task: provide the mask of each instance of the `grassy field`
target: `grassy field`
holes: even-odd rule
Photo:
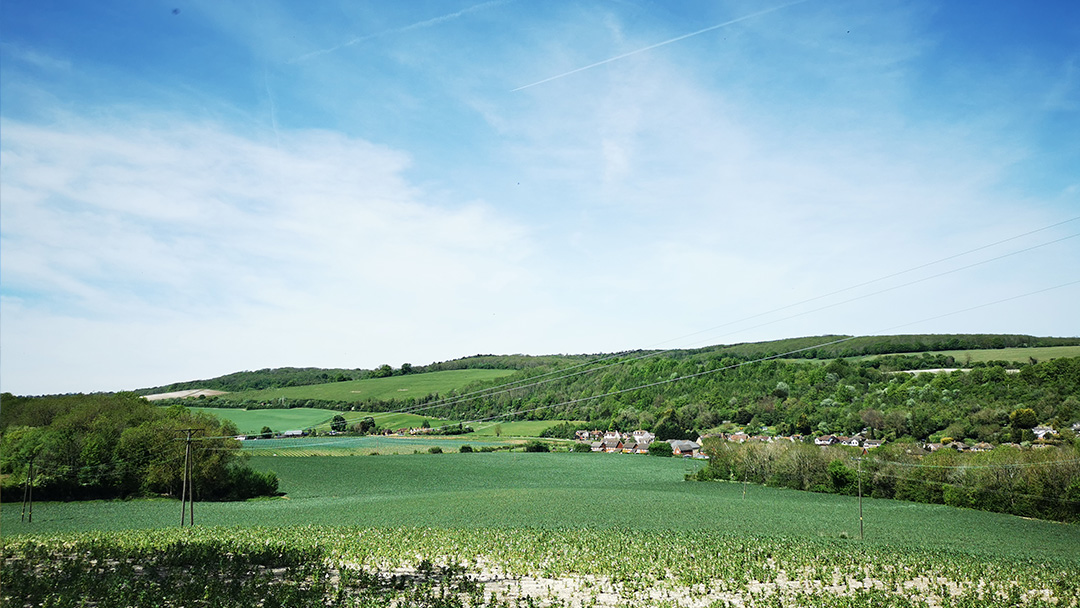
[[[261,409],[247,410],[236,408],[217,408],[191,407],[196,411],[203,411],[224,419],[234,422],[241,433],[250,434],[259,432],[263,426],[268,426],[276,432],[315,427],[320,430],[329,430],[329,424],[334,415],[342,415],[348,424],[356,423],[369,416],[374,419],[378,427],[396,429],[401,428],[420,427],[426,419],[432,427],[458,423],[414,414],[344,411],[309,408],[277,409]]]
[[[512,370],[469,369],[465,370],[453,370],[391,377],[272,389],[228,393],[219,398],[234,402],[249,400],[259,402],[270,402],[278,398],[360,402],[368,399],[387,400],[426,396],[435,393],[443,394],[474,382],[495,380],[516,373]]]
[[[286,497],[237,503],[197,503],[194,529],[178,529],[179,503],[175,499],[35,504],[33,524],[20,523],[19,510],[8,504],[3,510],[3,605],[97,605],[328,606],[565,607],[585,605],[607,608],[626,606],[802,606],[810,608],[893,606],[936,608],[943,606],[1066,608],[1080,606],[1080,527],[942,506],[864,499],[865,540],[859,540],[858,499],[720,482],[686,482],[682,476],[700,466],[699,462],[629,455],[503,452],[493,453],[344,457],[252,457],[255,468],[277,471]]]
[[[360,456],[394,454],[413,454],[419,452],[427,452],[434,446],[446,452],[458,452],[463,444],[478,449],[485,447],[506,447],[524,444],[522,439],[510,439],[498,440],[493,437],[477,437],[473,434],[459,436],[393,436],[389,437],[378,435],[354,437],[312,437],[245,441],[242,448],[245,453],[257,456],[299,457],[322,456]]]
[[[424,526],[443,528],[521,527],[526,528],[623,528],[643,530],[721,529],[737,535],[770,534],[818,538],[858,537],[857,503],[855,498],[749,486],[727,483],[683,482],[683,476],[702,465],[695,461],[615,454],[497,452],[298,458],[255,456],[250,461],[255,468],[277,472],[285,498],[237,503],[198,503],[196,513],[197,524],[208,526],[284,526],[307,525]],[[867,542],[914,547],[957,546],[989,556],[1007,551],[1027,556],[1053,556],[1080,560],[1080,528],[998,514],[895,501],[864,499]],[[19,510],[6,505],[0,514],[5,536],[29,533],[173,527],[178,520],[179,501],[170,500],[72,502],[36,504],[32,526],[19,522]]]
[[[426,420],[432,428],[448,425],[455,425],[459,422],[423,416],[418,414],[352,411],[340,411],[310,408],[276,409],[255,409],[191,407],[193,411],[202,411],[233,422],[242,434],[253,434],[259,432],[263,426],[268,426],[276,432],[314,427],[321,431],[329,430],[329,424],[334,415],[342,415],[350,425],[356,423],[369,416],[373,418],[378,427],[393,429],[421,427]],[[519,421],[509,422],[489,421],[471,424],[476,431],[467,437],[478,437],[490,440],[500,437],[508,438],[537,437],[546,429],[564,421]],[[574,425],[580,421],[571,421]]]
[[[554,420],[556,421],[518,421],[510,422],[488,421],[471,425],[477,431],[470,436],[491,437],[499,436],[506,437],[539,437],[543,431],[553,426],[563,423],[564,421]],[[584,421],[568,421],[572,424],[577,424]]]
[[[1041,361],[1058,358],[1075,357],[1080,357],[1080,346],[1056,346],[1052,347],[1012,348],[1005,349],[940,351],[930,354],[941,354],[953,356],[959,364],[963,365],[967,362],[1010,361],[1027,363],[1032,358]]]

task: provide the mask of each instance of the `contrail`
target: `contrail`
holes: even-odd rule
[[[347,47],[352,46],[371,39],[428,27],[459,18],[467,14],[507,3],[513,0],[490,0],[449,14],[436,17],[397,28],[354,38],[346,42],[330,48],[314,51],[289,60],[290,64],[301,62],[317,56],[328,54]]]
[[[796,0],[796,1],[763,10],[670,39],[619,55],[582,67],[541,80],[512,89],[510,92],[516,92],[606,64],[695,36],[724,27],[805,2],[809,0]]]

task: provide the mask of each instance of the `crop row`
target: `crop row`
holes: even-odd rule
[[[646,531],[626,529],[473,529],[309,527],[284,528],[218,528],[29,536],[3,540],[3,605],[69,606],[88,601],[122,605],[205,605],[376,606],[657,605],[680,606],[774,605],[823,606],[888,605],[933,606],[1078,606],[1080,595],[1080,559],[993,558],[947,547],[927,549],[870,545],[847,539],[812,539],[757,536],[739,537],[719,532]]]

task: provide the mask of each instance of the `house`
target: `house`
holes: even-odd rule
[[[600,452],[604,451],[604,445],[602,441],[597,441],[590,444],[590,451],[595,452]]]
[[[932,453],[944,447],[944,445],[940,443],[929,443],[924,445],[924,449]]]
[[[283,438],[287,438],[300,437],[304,436],[304,432],[301,430],[290,430],[280,433],[279,437]]]
[[[607,453],[621,452],[623,445],[621,438],[615,437],[609,437],[602,440],[603,451]]]
[[[1040,425],[1035,427],[1031,429],[1032,433],[1036,436],[1037,439],[1043,439],[1050,435],[1057,435],[1057,431],[1051,427],[1047,426]]]
[[[861,447],[865,439],[861,434],[857,434],[850,437],[845,441],[841,443],[846,446],[857,447]]]
[[[670,440],[669,442],[672,448],[672,452],[674,456],[692,457],[701,446],[693,441],[685,440]]]
[[[652,433],[647,431],[641,430],[634,430],[632,435],[636,443],[640,443],[642,442],[649,443],[653,441],[655,437]]]
[[[815,445],[822,446],[827,446],[832,445],[839,442],[838,441],[837,437],[832,435],[824,435],[815,439]]]
[[[651,442],[641,442],[637,443],[633,453],[638,454],[648,454],[649,447],[651,444]]]
[[[993,445],[986,442],[980,442],[971,447],[970,451],[977,452],[982,452],[989,451],[993,449]]]
[[[862,446],[865,450],[874,449],[880,447],[885,442],[882,440],[877,440],[869,439],[864,442]]]
[[[727,439],[733,442],[743,443],[749,440],[749,435],[742,433],[734,433],[729,435]]]
[[[590,432],[586,430],[576,430],[575,433],[575,439],[579,441],[587,441],[590,436]]]
[[[632,440],[629,440],[623,444],[622,449],[622,453],[634,453],[637,446],[636,442]]]

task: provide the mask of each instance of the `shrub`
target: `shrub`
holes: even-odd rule
[[[649,446],[648,451],[649,455],[653,456],[668,457],[672,457],[673,453],[672,446],[665,441],[653,441]]]
[[[591,452],[591,446],[586,443],[578,442],[573,445],[572,452]]]
[[[461,453],[471,453],[474,451],[471,445],[466,444],[460,446],[459,451]]]
[[[550,448],[547,444],[536,440],[531,441],[525,445],[525,452],[549,452]]]
[[[428,452],[431,454],[439,454],[443,453],[443,451],[441,447],[437,446],[433,446],[429,448]]]

